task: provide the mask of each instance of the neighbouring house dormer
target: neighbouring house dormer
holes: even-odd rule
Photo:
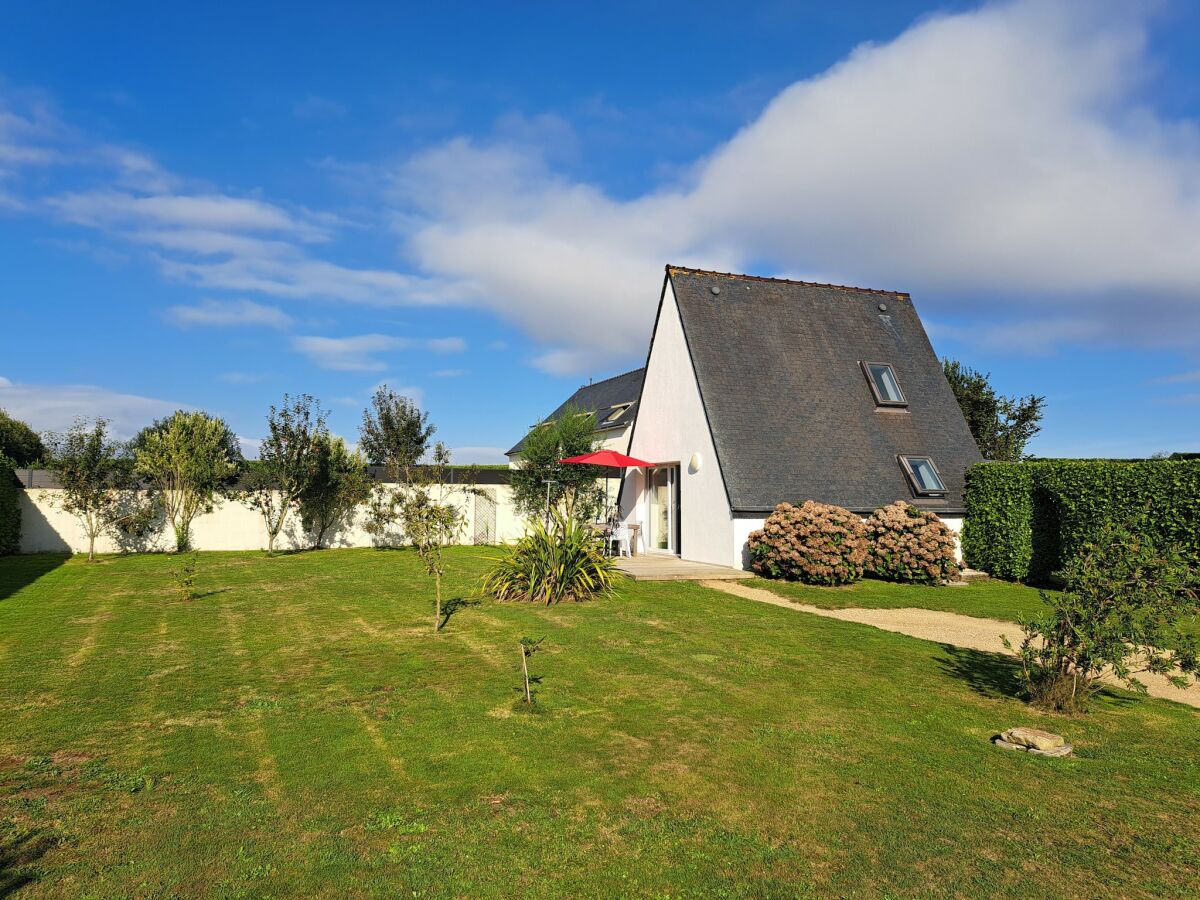
[[[548,416],[542,424],[558,420],[570,407],[580,410],[583,415],[594,415],[596,422],[595,436],[600,442],[600,449],[611,449],[622,453],[627,452],[630,427],[636,416],[637,403],[642,385],[644,369],[637,369],[623,374],[582,386]],[[519,455],[524,443],[523,439],[506,452],[511,464]]]

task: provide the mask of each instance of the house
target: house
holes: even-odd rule
[[[595,438],[599,441],[597,449],[608,449],[627,454],[631,427],[636,415],[638,397],[641,391],[644,369],[638,369],[580,387],[546,419],[545,423],[556,421],[568,410],[593,414],[596,420]],[[505,453],[511,464],[515,464],[524,445],[523,439]]]
[[[667,266],[628,452],[631,456],[656,462],[652,469],[631,471],[622,488],[621,507],[626,521],[639,522],[645,550],[720,565],[746,567],[746,540],[779,502],[823,501],[863,514],[900,498],[935,512],[957,531],[962,525],[965,471],[981,457],[908,294],[714,272]]]
[[[656,464],[647,470],[629,470],[621,489],[620,508],[624,521],[639,524],[640,550],[725,566],[747,567],[746,540],[779,503],[812,500],[836,504],[864,515],[899,498],[935,512],[956,532],[962,525],[965,471],[982,458],[908,294],[896,292],[723,273],[667,266],[645,369],[582,388],[568,402],[587,410],[627,408],[617,421],[633,423],[613,448]]]

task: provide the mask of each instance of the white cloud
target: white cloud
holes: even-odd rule
[[[1142,106],[1139,93],[1152,63],[1145,57],[1142,12],[1121,6],[1032,0],[925,18],[890,43],[862,45],[834,68],[781,91],[755,120],[691,168],[683,180],[626,200],[552,172],[540,154],[519,143],[454,140],[408,160],[394,176],[397,225],[406,250],[428,276],[444,280],[459,295],[510,318],[548,347],[537,362],[551,371],[576,370],[644,352],[665,262],[733,270],[753,270],[912,291],[922,309],[997,319],[997,344],[1029,343],[1039,353],[1064,340],[1194,346],[1200,318],[1200,132],[1194,122],[1170,122]],[[1046,322],[1056,327],[1053,342],[1039,330]]]
[[[347,113],[345,106],[328,98],[315,95],[310,95],[293,103],[292,110],[294,116],[301,119],[334,119],[344,117]]]
[[[235,371],[223,372],[217,376],[218,380],[230,384],[241,385],[259,383],[267,377],[261,373]]]
[[[432,375],[439,378],[447,378],[460,377],[468,374],[468,370],[464,369],[440,369],[433,372]]]
[[[452,463],[460,465],[483,465],[508,463],[507,458],[504,454],[504,448],[496,447],[457,447],[449,449]]]
[[[362,335],[338,338],[315,336],[296,336],[292,342],[293,349],[306,355],[314,362],[323,368],[350,371],[383,371],[388,365],[377,356],[392,351],[423,349],[440,353],[464,351],[467,343],[461,338],[453,337],[420,340],[379,334]]]
[[[1150,383],[1155,384],[1187,384],[1200,382],[1200,370],[1192,371],[1163,376],[1152,379]]]
[[[368,334],[353,337],[335,338],[316,336],[296,336],[292,342],[293,348],[308,357],[321,368],[346,371],[382,371],[388,366],[378,358],[378,354],[407,348],[412,345],[408,340],[381,334]]]
[[[166,310],[168,318],[179,326],[221,326],[254,325],[283,329],[292,325],[294,320],[280,309],[246,300],[227,301],[207,299],[194,306],[175,305]]]
[[[463,352],[467,349],[467,345],[464,339],[456,337],[441,338],[431,339],[425,342],[426,347],[433,351],[442,353]]]
[[[113,433],[126,439],[156,419],[188,406],[170,401],[119,392],[95,385],[54,385],[15,383],[6,380],[0,386],[0,407],[5,409],[13,416],[26,422],[36,431],[64,431],[79,417],[91,419],[99,417],[109,419]]]
[[[275,205],[262,201],[217,194],[199,195],[159,194],[147,196],[112,190],[99,190],[90,192],[61,194],[46,201],[62,217],[70,222],[94,227],[112,225],[159,226],[239,232],[256,231],[291,233],[307,239],[322,239],[326,233],[317,223],[301,219]]]
[[[160,265],[166,276],[204,288],[259,292],[276,297],[329,299],[376,305],[429,304],[444,302],[443,289],[435,281],[387,270],[354,269],[300,255],[291,248],[284,259],[274,252],[258,254],[238,252],[223,260],[199,263],[161,258]]]
[[[248,459],[253,459],[257,458],[262,444],[262,439],[249,437],[238,435],[237,438],[243,456]]]

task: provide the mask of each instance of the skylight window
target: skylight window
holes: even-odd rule
[[[931,458],[916,456],[900,456],[900,461],[916,493],[923,496],[946,494],[946,488],[934,463]]]
[[[906,406],[907,402],[900,388],[894,370],[891,365],[884,363],[863,362],[862,367],[867,377],[877,404],[884,406]]]
[[[612,408],[610,412],[603,419],[602,424],[609,424],[618,420],[629,408],[632,404],[622,404]]]

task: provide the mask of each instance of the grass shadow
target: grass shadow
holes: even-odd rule
[[[225,588],[220,588],[197,592],[192,595],[191,600],[197,600],[204,599],[210,597],[232,591],[234,589],[230,587],[223,587]]]
[[[438,627],[439,631],[444,629],[454,615],[462,610],[480,605],[482,602],[479,598],[459,596],[443,600],[441,608],[442,618]]]
[[[0,898],[14,895],[19,891],[37,880],[38,875],[34,865],[51,849],[58,843],[58,837],[44,829],[33,829],[0,837]]]
[[[965,682],[972,690],[988,698],[1000,698],[1021,699],[1020,668],[1016,660],[1002,655],[947,644],[942,646],[944,655],[935,659],[940,671]]]
[[[71,558],[70,554],[50,553],[38,553],[0,557],[0,600],[4,600],[45,575],[63,565]]]

